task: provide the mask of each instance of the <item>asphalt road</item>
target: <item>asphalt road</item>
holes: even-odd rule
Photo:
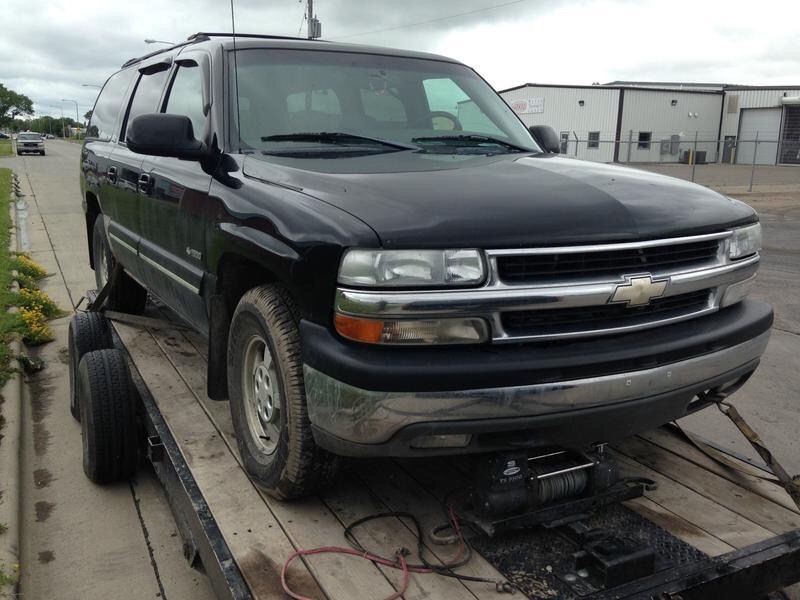
[[[82,473],[80,425],[70,417],[66,345],[69,316],[51,322],[57,340],[28,352],[43,359],[47,366],[39,373],[28,377],[23,407],[21,530],[21,555],[20,566],[21,598],[70,600],[109,599],[209,600],[215,597],[206,576],[185,564],[180,537],[162,489],[145,464],[131,483],[102,486],[93,485]],[[89,270],[85,229],[78,183],[79,145],[60,141],[47,141],[47,156],[30,155],[0,159],[0,167],[12,167],[19,175],[28,203],[28,231],[31,253],[51,274],[41,285],[67,311],[94,285],[93,271]]]
[[[770,343],[759,368],[751,380],[730,399],[791,474],[800,473],[800,437],[797,430],[800,425],[800,168],[785,167],[797,178],[797,192],[738,194],[739,198],[749,203],[759,211],[763,229],[764,245],[762,262],[753,296],[764,299],[772,304],[776,314]],[[713,407],[682,420],[682,425],[716,442],[755,458],[755,453],[738,431]]]
[[[49,366],[40,374],[30,378],[26,438],[23,453],[23,536],[22,585],[26,598],[212,598],[207,579],[184,564],[179,537],[161,490],[150,472],[143,468],[134,483],[100,488],[88,482],[81,471],[80,430],[68,412],[68,383],[64,361],[67,318],[53,323],[59,340],[38,350]],[[739,195],[761,211],[766,246],[756,294],[775,305],[776,320],[770,344],[759,371],[732,400],[790,472],[800,472],[800,440],[797,435],[800,378],[800,169],[781,171],[780,190],[767,194]],[[53,273],[43,286],[67,309],[94,283],[87,262],[85,234],[78,187],[79,145],[49,140],[47,155],[0,160],[0,166],[11,166],[34,191],[30,200],[29,231],[33,255]],[[739,452],[753,454],[741,435],[713,408],[683,420],[686,428]]]

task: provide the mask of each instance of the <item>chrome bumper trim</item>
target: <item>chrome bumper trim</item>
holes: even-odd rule
[[[304,366],[305,387],[310,420],[318,428],[343,440],[363,444],[379,444],[387,441],[403,427],[416,423],[456,420],[471,420],[537,416],[606,405],[645,398],[699,385],[753,362],[761,356],[766,348],[770,335],[768,331],[753,339],[738,345],[690,359],[653,368],[590,378],[523,386],[438,392],[380,392],[361,389],[342,382],[309,366]]]

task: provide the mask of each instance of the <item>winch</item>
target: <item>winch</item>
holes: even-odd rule
[[[462,518],[472,523],[490,536],[503,531],[539,525],[551,528],[580,520],[604,506],[641,496],[654,482],[641,478],[621,478],[616,462],[605,451],[605,445],[599,444],[587,451],[553,448],[535,452],[517,451],[495,453],[478,459],[473,490],[456,503],[457,511]]]

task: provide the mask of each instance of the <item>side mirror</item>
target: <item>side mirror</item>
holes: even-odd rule
[[[545,152],[558,154],[560,151],[560,140],[554,129],[551,127],[543,125],[530,126],[529,130],[534,138],[542,147]]]
[[[142,154],[192,160],[199,160],[207,156],[207,149],[205,144],[194,137],[193,127],[190,119],[183,115],[152,113],[138,116],[132,120],[127,129],[127,145],[131,151]]]

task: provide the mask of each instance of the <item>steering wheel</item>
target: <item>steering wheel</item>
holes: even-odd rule
[[[462,131],[463,127],[459,119],[450,113],[445,111],[431,111],[429,114],[434,129],[441,130]],[[448,128],[440,128],[435,126],[434,119],[438,118],[443,118],[452,123],[452,127]]]

